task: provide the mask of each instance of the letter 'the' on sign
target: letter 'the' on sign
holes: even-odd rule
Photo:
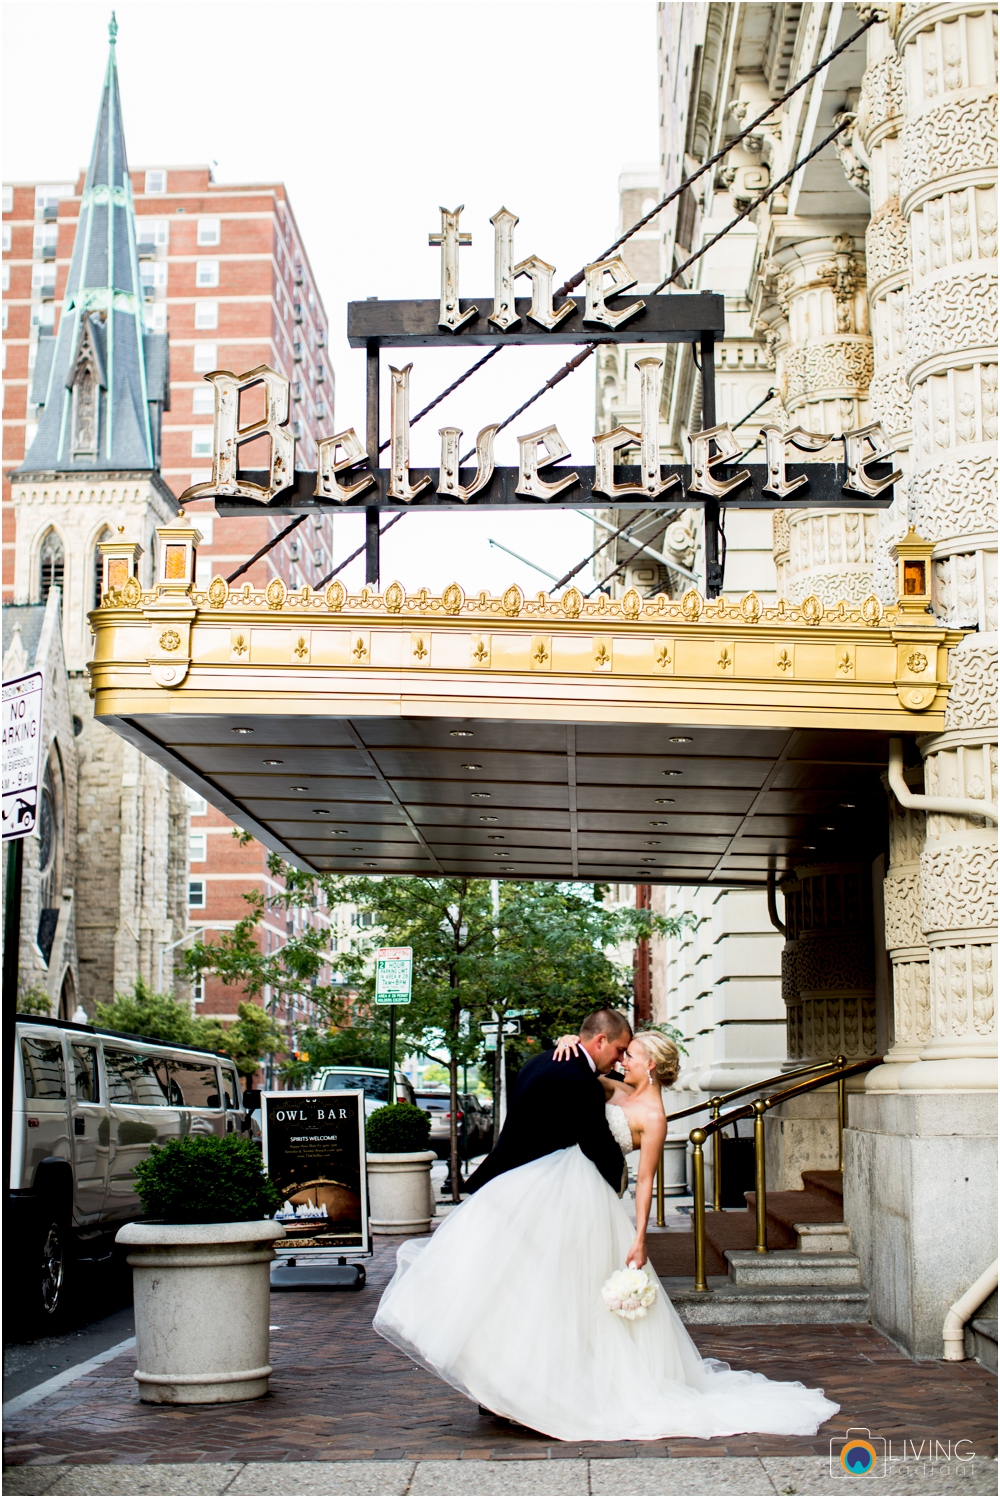
[[[494,278],[495,282],[493,311],[488,321],[503,332],[520,321],[515,309],[514,300],[513,232],[519,217],[503,207],[490,219],[495,231],[494,258]]]
[[[459,221],[464,205],[460,205],[454,210],[448,210],[441,206],[441,232],[429,234],[428,244],[441,247],[441,289],[439,326],[446,331],[456,332],[479,313],[475,305],[464,312],[460,312],[459,287],[459,247],[472,244],[471,234],[459,231]]]
[[[214,371],[205,377],[215,388],[213,474],[211,482],[190,486],[181,496],[182,501],[208,496],[238,497],[266,503],[294,480],[295,439],[286,428],[289,416],[290,382],[286,377],[264,364],[238,376],[229,371]],[[238,478],[239,447],[260,437],[270,437],[269,479],[266,487]],[[241,426],[239,422],[240,394],[258,385],[264,388],[265,404],[263,417]]]
[[[586,295],[583,322],[596,323],[613,330],[639,312],[646,305],[642,300],[638,300],[619,310],[612,310],[606,306],[607,297],[619,295],[636,284],[636,279],[631,273],[625,261],[619,255],[585,266],[585,285]]]
[[[673,475],[663,480],[660,471],[658,429],[659,384],[658,371],[663,367],[660,358],[649,356],[637,360],[635,366],[640,372],[640,395],[641,431],[637,433],[621,425],[608,433],[594,437],[595,451],[595,465],[594,490],[609,497],[637,495],[653,498],[680,484],[679,475]],[[616,484],[614,477],[615,454],[619,449],[637,444],[640,448],[641,479],[639,484]]]
[[[515,492],[519,495],[542,499],[550,499],[572,485],[579,482],[579,476],[575,471],[553,485],[540,480],[539,471],[570,455],[570,449],[554,425],[546,428],[518,438],[519,450],[519,481]]]
[[[391,382],[391,436],[390,471],[388,497],[409,502],[432,482],[428,475],[412,486],[409,477],[409,441],[410,433],[409,410],[409,377],[412,366],[412,362],[400,369],[390,366]]]

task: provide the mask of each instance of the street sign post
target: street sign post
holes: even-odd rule
[[[44,680],[42,672],[32,672],[2,684],[2,837],[8,845],[7,857],[3,971],[4,1007],[3,1021],[4,1087],[3,1114],[3,1166],[5,1183],[9,1178],[13,1096],[13,1062],[18,992],[24,838],[34,832],[37,819]]]
[[[377,948],[375,972],[376,982],[375,999],[376,1005],[390,1005],[389,1082],[389,1103],[395,1103],[396,1005],[410,1003],[412,994],[412,974],[413,956],[411,947]]]
[[[33,672],[2,684],[2,835],[4,841],[24,838],[34,831],[37,818],[43,699],[43,672]]]

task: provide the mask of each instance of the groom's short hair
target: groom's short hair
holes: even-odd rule
[[[602,1033],[611,1041],[616,1040],[620,1035],[632,1033],[630,1022],[621,1012],[608,1008],[602,1008],[587,1015],[580,1028],[579,1033],[581,1039],[589,1040]]]

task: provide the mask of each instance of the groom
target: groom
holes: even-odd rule
[[[623,1167],[622,1151],[609,1131],[605,1115],[605,1093],[598,1078],[622,1059],[633,1036],[628,1020],[615,1009],[600,1009],[587,1016],[580,1029],[578,1056],[556,1063],[552,1049],[531,1059],[519,1073],[506,1120],[494,1150],[468,1180],[468,1191],[473,1192],[499,1175],[545,1155],[577,1144],[617,1193],[621,1191]]]

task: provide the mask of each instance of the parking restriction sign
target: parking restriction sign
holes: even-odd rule
[[[390,1005],[410,1003],[412,983],[412,947],[396,947],[376,949],[376,1003]]]
[[[33,672],[2,684],[2,835],[4,841],[23,838],[34,832],[37,818],[40,751],[42,732],[43,673]]]

